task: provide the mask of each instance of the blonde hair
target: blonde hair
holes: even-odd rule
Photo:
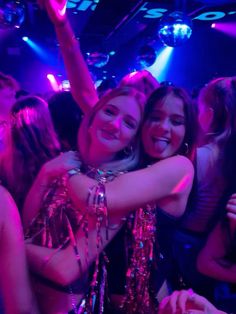
[[[143,110],[145,101],[145,97],[142,93],[135,89],[131,87],[120,87],[112,90],[102,97],[88,115],[84,117],[79,130],[78,137],[78,141],[79,151],[82,159],[86,164],[86,156],[88,156],[88,152],[90,147],[90,138],[88,130],[92,123],[97,112],[112,99],[121,96],[130,96],[134,98],[139,106],[142,117],[143,115]],[[122,170],[120,171],[128,170],[134,168],[138,164],[139,160],[139,133],[141,126],[141,122],[137,133],[132,141],[132,150],[128,156],[123,151],[117,152],[116,159],[109,164],[103,165],[107,168],[111,167],[113,171],[114,170]]]

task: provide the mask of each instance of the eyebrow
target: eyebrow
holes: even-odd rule
[[[130,114],[126,114],[128,117],[138,124],[138,120],[131,115]],[[118,109],[119,110],[115,105],[108,103],[105,105],[103,106],[110,106],[117,110]]]
[[[163,114],[163,112],[161,110],[157,109],[155,110],[153,110],[150,115],[157,113],[158,114]],[[184,115],[177,113],[172,113],[171,116],[176,116],[181,117],[185,119],[185,115]]]

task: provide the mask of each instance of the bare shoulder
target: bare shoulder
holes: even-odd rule
[[[13,216],[15,217],[16,213],[18,216],[18,210],[14,201],[11,195],[6,188],[1,185],[0,186],[0,218],[1,224],[4,220],[5,221]]]
[[[12,205],[14,204],[15,206],[14,201],[11,195],[6,188],[1,185],[0,186],[0,202],[1,206],[5,205],[5,207],[8,203],[8,205]]]
[[[156,167],[161,167],[171,170],[169,171],[174,171],[175,173],[179,172],[183,173],[186,172],[189,174],[195,175],[194,174],[194,168],[192,163],[187,157],[179,155],[176,155],[162,160],[158,162],[153,166]]]

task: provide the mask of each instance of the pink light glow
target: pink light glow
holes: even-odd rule
[[[216,26],[215,22],[214,24],[213,22],[211,25],[211,28],[215,28]]]
[[[216,24],[215,25],[215,29],[228,35],[232,37],[236,37],[236,23],[218,23]]]
[[[53,91],[58,92],[60,89],[58,84],[56,80],[54,75],[52,74],[47,74],[47,79],[48,79],[53,90]]]
[[[175,193],[179,193],[187,188],[185,187],[188,186],[190,183],[192,179],[191,175],[185,175],[178,183],[175,187],[174,187],[172,192],[175,194]]]

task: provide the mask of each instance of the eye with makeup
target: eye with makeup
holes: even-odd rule
[[[184,117],[178,116],[174,117],[172,117],[171,120],[172,125],[177,126],[185,125],[185,121]]]
[[[106,115],[110,116],[114,116],[116,113],[116,111],[114,107],[109,105],[108,105],[104,107],[103,111]]]
[[[137,127],[137,122],[131,118],[130,119],[129,117],[125,119],[124,122],[127,127],[131,129],[136,129]]]

